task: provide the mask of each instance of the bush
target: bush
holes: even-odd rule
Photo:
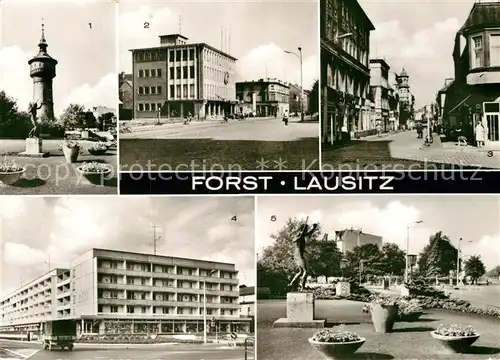
[[[421,281],[415,281],[404,285],[409,289],[410,296],[424,296],[441,299],[446,299],[450,297],[443,292],[445,291],[438,290],[428,285]]]

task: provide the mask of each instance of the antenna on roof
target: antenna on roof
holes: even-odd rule
[[[179,15],[178,21],[179,35],[182,35],[182,15]]]
[[[157,253],[157,243],[161,238],[161,236],[158,236],[156,231],[157,227],[156,225],[151,225],[153,229],[153,245],[154,255],[158,254]]]
[[[230,45],[231,45],[230,38],[230,31],[228,31],[228,54],[232,53],[231,52]]]
[[[221,51],[223,51],[224,46],[224,42],[223,37],[224,29],[221,25]]]

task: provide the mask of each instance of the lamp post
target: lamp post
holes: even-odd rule
[[[303,90],[303,67],[302,48],[298,46],[298,55],[297,53],[285,50],[284,52],[288,54],[296,55],[300,62],[300,83],[301,81],[300,88],[300,101],[301,121],[305,120],[304,119],[304,115],[303,100],[304,95]]]
[[[405,271],[405,283],[409,282],[408,281],[408,274],[409,256],[409,247],[410,229],[411,225],[418,224],[422,223],[424,221],[420,220],[411,223],[407,225],[407,233],[406,252]]]
[[[205,277],[203,281],[204,297],[203,305],[204,307],[204,311],[203,313],[204,315],[203,319],[204,323],[204,344],[207,344],[207,318],[206,299],[206,278]],[[210,271],[206,277],[210,277],[212,274],[216,272],[216,270],[214,269]]]

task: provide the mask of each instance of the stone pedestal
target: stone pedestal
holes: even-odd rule
[[[400,291],[400,295],[403,296],[410,296],[410,292],[409,288],[405,286],[401,286]]]
[[[348,282],[337,282],[336,285],[336,296],[349,296],[350,294],[350,283]]]
[[[18,154],[19,156],[34,157],[46,157],[49,155],[47,152],[43,152],[42,149],[42,139],[40,138],[27,138],[26,141],[26,149],[25,151]]]
[[[314,296],[312,292],[296,292],[287,294],[287,317],[279,319],[274,322],[274,327],[283,327],[306,328],[323,328],[325,325],[325,320],[316,320],[314,317]]]

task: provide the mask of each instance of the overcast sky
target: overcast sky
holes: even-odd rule
[[[130,49],[153,46],[159,46],[159,35],[182,32],[192,42],[204,42],[214,47],[225,50],[238,59],[237,66],[237,80],[257,80],[266,76],[278,78],[285,81],[300,84],[300,62],[296,56],[285,54],[284,50],[298,52],[298,46],[302,47],[304,88],[310,88],[318,77],[318,2],[313,0],[273,0],[251,1],[238,0],[228,1],[183,1],[154,2],[122,0],[119,7],[120,15],[120,70],[130,72],[132,64]],[[227,40],[222,48],[221,31],[223,27],[230,36],[230,47]],[[144,28],[144,22],[149,22],[149,29]]]
[[[419,253],[428,242],[429,236],[440,230],[450,238],[455,246],[460,238],[464,238],[461,247],[466,255],[480,254],[488,269],[500,264],[500,196],[419,196],[332,196],[258,197],[256,215],[256,252],[262,252],[262,248],[273,244],[269,235],[275,233],[284,226],[288,217],[302,217],[309,216],[310,223],[319,222],[323,230],[331,234],[330,238],[334,240],[334,231],[352,227],[359,228],[364,232],[383,237],[383,241],[396,243],[404,250],[406,246],[406,224],[421,220],[421,224],[413,225],[410,231],[410,253]],[[277,221],[271,222],[272,214],[276,216]]]
[[[22,279],[25,283],[48,271],[49,255],[51,267],[67,267],[72,258],[94,247],[148,253],[153,253],[153,230],[150,224],[155,224],[161,237],[157,245],[157,254],[234,263],[239,271],[240,284],[251,286],[255,285],[254,218],[254,199],[249,197],[140,197],[0,197],[0,214],[3,218],[3,247],[4,251],[3,284],[4,293],[19,287]],[[231,220],[236,215],[236,221]]]
[[[29,66],[27,62],[38,53],[38,44],[41,37],[41,18],[45,18],[45,34],[48,45],[48,54],[60,62],[56,68],[56,77],[53,84],[54,108],[57,117],[71,101],[88,107],[100,105],[116,109],[117,99],[116,15],[114,2],[108,1],[68,1],[51,2],[44,0],[2,0],[2,47],[0,51],[0,90],[17,99],[20,109],[26,110],[29,102],[32,101],[33,83],[29,75]]]
[[[358,0],[376,28],[370,35],[371,49],[370,58],[384,57],[391,67],[391,71],[401,72],[403,66],[407,71],[411,90],[415,96],[417,108],[435,101],[437,91],[444,86],[445,78],[454,77],[454,69],[452,55],[456,33],[465,22],[474,3],[474,0]]]

